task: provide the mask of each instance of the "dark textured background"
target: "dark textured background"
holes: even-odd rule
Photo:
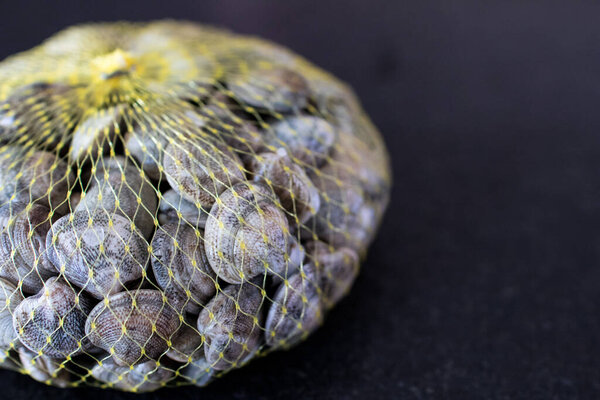
[[[473,1],[375,0],[333,1],[124,1],[12,2],[0,5],[0,57],[29,48],[65,25],[84,21],[125,19],[144,20],[169,16],[212,23],[279,41],[349,82],[356,89],[365,107],[385,137],[393,162],[395,181],[392,201],[381,230],[352,293],[331,313],[323,328],[293,351],[272,354],[202,389],[188,387],[139,396],[90,389],[62,390],[47,387],[12,372],[0,372],[0,398],[63,399],[297,399],[600,399],[600,269],[597,262],[600,256],[600,5],[573,0],[536,2],[523,0]]]

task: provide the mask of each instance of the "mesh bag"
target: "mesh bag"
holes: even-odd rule
[[[286,49],[268,42],[190,23],[157,22],[140,24],[120,23],[84,25],[66,29],[32,50],[11,57],[0,64],[0,283],[3,307],[0,311],[0,365],[29,375],[36,380],[61,387],[84,384],[139,392],[192,383],[200,386],[259,355],[295,344],[320,326],[325,314],[350,288],[388,202],[390,178],[387,156],[381,137],[361,109],[351,89]]]

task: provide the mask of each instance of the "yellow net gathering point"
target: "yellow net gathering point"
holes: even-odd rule
[[[320,326],[326,314],[351,288],[387,205],[391,183],[387,151],[379,133],[365,115],[352,89],[291,51],[270,42],[188,22],[162,21],[146,23],[106,23],[75,26],[60,32],[34,48],[0,62],[0,331],[1,367],[27,374],[38,381],[61,387],[88,385],[140,393],[185,384],[202,386],[261,355],[297,344]]]

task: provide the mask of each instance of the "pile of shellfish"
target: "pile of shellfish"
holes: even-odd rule
[[[350,88],[286,49],[271,43],[189,23],[170,21],[139,24],[117,23],[79,26],[62,31],[34,49],[9,58],[0,64],[0,298],[0,366],[29,374],[35,380],[62,387],[86,384],[138,392],[187,383],[201,386],[230,369],[240,367],[259,354],[296,344],[320,326],[326,312],[349,291],[388,202],[390,177],[386,150],[379,134],[362,111]]]

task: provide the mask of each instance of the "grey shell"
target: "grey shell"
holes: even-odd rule
[[[50,226],[49,210],[45,207],[37,204],[30,205],[14,202],[0,207],[0,276],[21,287],[25,293],[37,293],[43,285],[43,280],[56,274],[46,256],[46,236]]]
[[[102,158],[98,163],[91,179],[90,186],[74,211],[85,211],[92,213],[98,210],[111,214],[118,214],[134,222],[135,226],[142,232],[146,239],[150,236],[155,227],[154,217],[157,209],[157,201],[156,192],[146,178],[142,177],[137,167],[124,157]]]
[[[5,351],[11,344],[16,345],[17,334],[13,324],[13,315],[18,305],[22,302],[24,298],[20,290],[8,280],[0,278],[0,349]]]
[[[307,264],[303,269],[282,283],[275,294],[266,319],[265,332],[265,340],[267,345],[275,347],[292,345],[304,338],[319,326],[323,315],[318,286],[319,282],[317,273],[313,265]]]
[[[46,281],[42,290],[37,294],[24,299],[17,307],[13,316],[13,324],[19,339],[27,348],[35,353],[41,352],[49,358],[65,358],[82,353],[89,344],[85,336],[84,326],[88,314],[91,309],[91,300],[84,294],[76,290],[63,280],[55,277]]]
[[[288,245],[289,230],[287,221],[271,191],[261,184],[239,183],[230,188],[220,196],[219,200],[212,208],[205,227],[206,253],[212,268],[220,278],[230,283],[240,283],[265,273],[281,273],[286,268],[286,259],[285,255]]]
[[[252,353],[258,348],[263,332],[261,328],[263,295],[258,287],[250,283],[239,285],[230,285],[220,292],[206,306],[199,315],[198,322],[198,331],[206,337],[204,345],[206,361],[216,370],[223,370],[243,364]]]
[[[149,359],[157,360],[168,348],[168,341],[180,326],[179,317],[175,310],[170,307],[163,294],[156,290],[142,289],[114,294],[105,301],[97,304],[91,312],[86,322],[85,331],[92,344],[112,353],[115,364],[123,366],[130,366],[145,362]]]
[[[109,387],[126,391],[137,392],[141,393],[155,390],[163,386],[168,382],[173,379],[174,371],[159,364],[153,360],[149,360],[131,367],[118,365],[112,357],[107,360],[103,360],[102,365],[95,365],[91,371],[91,375],[100,382],[104,382]]]
[[[125,284],[142,277],[148,262],[148,244],[137,230],[132,227],[129,220],[119,215],[108,215],[103,210],[90,214],[85,211],[79,211],[60,218],[47,233],[46,246],[49,260],[57,271],[65,276],[68,281],[82,288],[94,297],[100,299],[122,290]]]
[[[192,228],[184,223],[169,223],[159,228],[152,241],[152,254],[151,261],[155,279],[173,306],[179,309],[183,307],[186,311],[197,314],[201,306],[213,296],[216,290],[216,275],[210,266],[206,257],[204,239],[200,230]]]

